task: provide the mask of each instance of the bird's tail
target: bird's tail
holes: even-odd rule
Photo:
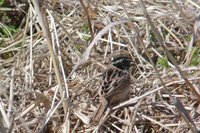
[[[108,104],[107,100],[103,98],[100,104],[97,109],[94,113],[91,120],[93,122],[99,122],[103,114],[106,110]]]

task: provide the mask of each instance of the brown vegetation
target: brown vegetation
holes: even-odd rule
[[[1,22],[0,51],[0,117],[0,132],[58,132],[130,132],[197,132],[200,126],[200,44],[199,30],[200,24],[200,4],[199,0],[190,1],[174,0],[168,1],[148,0],[144,1],[128,0],[117,0],[113,1],[103,0],[52,0],[30,1],[31,3],[20,1],[27,8],[20,8],[19,1],[12,0],[16,2],[13,6],[16,16],[10,19],[15,19],[18,11],[20,17],[17,21],[19,30],[13,34],[4,33],[3,29],[9,24]],[[131,67],[132,85],[131,92],[128,100],[106,111],[99,123],[90,122],[90,119],[98,106],[99,102],[98,90],[100,87],[102,73],[110,62],[112,58],[120,54],[125,54],[131,57],[134,63],[134,67]],[[5,14],[9,11],[1,9]]]

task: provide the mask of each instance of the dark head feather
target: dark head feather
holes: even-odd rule
[[[121,57],[118,57],[114,58],[112,62],[113,66],[114,66],[122,70],[128,70],[130,68],[131,60],[127,57],[119,56]]]

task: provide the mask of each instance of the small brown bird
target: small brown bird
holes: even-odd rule
[[[131,82],[130,76],[128,71],[130,67],[131,61],[128,57],[123,56],[119,56],[121,57],[114,58],[111,65],[109,65],[103,74],[103,81],[100,92],[101,102],[97,110],[94,114],[92,118],[92,121],[96,122],[100,122],[99,121],[106,109],[108,107],[112,108],[114,106],[124,101],[128,98],[128,94],[130,90]]]

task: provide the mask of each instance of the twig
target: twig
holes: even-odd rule
[[[197,129],[195,124],[194,121],[193,121],[188,113],[179,99],[175,97],[174,101],[175,103],[175,105],[178,110],[188,125],[192,131],[194,133],[198,133],[198,129]]]
[[[200,95],[197,91],[193,85],[183,73],[179,66],[178,65],[178,64],[172,55],[166,47],[165,48],[164,42],[160,34],[154,25],[149,15],[148,14],[148,13],[143,2],[143,0],[139,0],[139,3],[143,11],[144,15],[147,19],[147,20],[152,28],[152,30],[156,37],[160,45],[164,50],[169,58],[169,59],[174,65],[177,70],[181,76],[185,81],[186,83],[197,97],[198,97],[198,101],[200,104]]]
[[[92,29],[91,20],[88,12],[82,0],[79,0],[86,14],[88,22],[90,32],[92,40],[91,38],[92,41],[94,38],[93,30]]]

